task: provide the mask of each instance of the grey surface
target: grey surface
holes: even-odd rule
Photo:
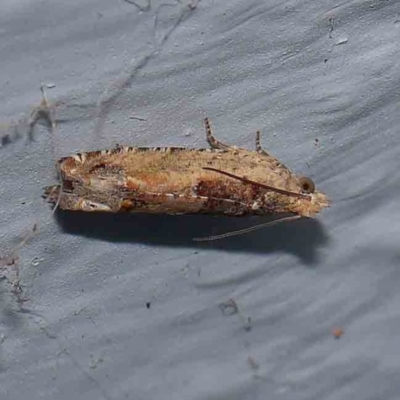
[[[37,223],[39,232],[17,253],[23,294],[15,296],[9,283],[15,276],[15,268],[4,269],[0,289],[0,399],[318,399],[400,399],[400,262],[399,164],[400,142],[400,3],[395,1],[230,1],[172,2],[152,2],[151,7],[138,7],[125,1],[87,0],[66,2],[2,1],[0,5],[0,81],[2,146],[0,150],[0,243],[4,258]],[[313,221],[304,221],[218,242],[195,244],[190,238],[233,230],[260,222],[199,217],[141,217],[53,214],[41,198],[42,187],[56,182],[54,162],[59,157],[80,151],[111,147],[117,143],[142,146],[163,145],[206,146],[202,118],[210,117],[216,136],[226,142],[253,149],[255,130],[262,129],[264,146],[296,172],[310,176],[332,200],[332,207]],[[29,112],[41,102],[40,83],[55,87],[46,91],[58,124],[52,135],[42,119],[29,133]],[[220,306],[231,298],[237,302],[239,314]],[[334,327],[344,328],[344,335],[336,341],[331,332]]]

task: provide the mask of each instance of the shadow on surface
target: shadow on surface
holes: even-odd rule
[[[267,253],[279,251],[290,253],[297,256],[307,263],[316,263],[316,248],[327,243],[328,238],[318,220],[305,218],[297,221],[287,222],[250,233],[234,237],[207,242],[194,242],[193,237],[202,237],[234,231],[268,221],[269,219],[258,217],[245,217],[239,218],[219,216],[195,215],[172,216],[166,215],[92,213],[57,211],[55,215],[57,220],[64,232],[104,240],[116,242],[132,242],[163,246],[191,247],[197,249],[208,249],[243,252]]]

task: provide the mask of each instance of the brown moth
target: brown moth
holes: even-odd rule
[[[206,117],[205,122],[207,140],[211,148],[203,149],[193,149],[174,147],[141,148],[117,146],[115,149],[82,153],[61,159],[58,163],[58,170],[61,180],[61,186],[52,186],[45,189],[45,197],[63,210],[75,210],[91,212],[131,212],[177,214],[202,213],[238,216],[249,214],[257,215],[290,213],[294,215],[282,219],[296,219],[302,217],[312,217],[329,205],[328,196],[316,190],[311,179],[297,176],[278,160],[261,148],[259,130],[256,136],[256,151],[251,151],[226,145],[216,140],[212,134],[209,122]]]

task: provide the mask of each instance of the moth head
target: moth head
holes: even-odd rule
[[[329,206],[329,200],[325,194],[315,190],[315,184],[309,177],[292,177],[293,189],[289,190],[276,187],[253,181],[245,177],[241,177],[225,171],[209,167],[203,167],[203,169],[213,171],[256,187],[262,188],[267,190],[264,196],[263,207],[269,212],[275,213],[278,212],[290,212],[305,217],[312,217],[324,208]],[[262,206],[257,202],[253,204],[254,209],[258,209]]]
[[[311,178],[303,176],[304,177],[300,177],[299,180],[302,192],[306,194],[310,194],[315,192],[315,185]]]
[[[329,200],[327,196],[323,193],[318,191],[315,186],[314,182],[308,177],[298,177],[301,193],[308,197],[306,198],[292,199],[291,203],[292,211],[300,215],[307,217],[312,217],[319,212],[324,208],[329,206]]]

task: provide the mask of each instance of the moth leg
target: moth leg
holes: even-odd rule
[[[256,135],[256,152],[263,155],[268,156],[270,156],[269,155],[266,151],[262,149],[260,142],[260,132],[261,131],[257,130]]]
[[[207,141],[212,149],[219,149],[226,150],[231,149],[231,147],[218,141],[213,135],[211,129],[210,123],[208,118],[205,118],[204,123],[205,121],[205,125]]]

